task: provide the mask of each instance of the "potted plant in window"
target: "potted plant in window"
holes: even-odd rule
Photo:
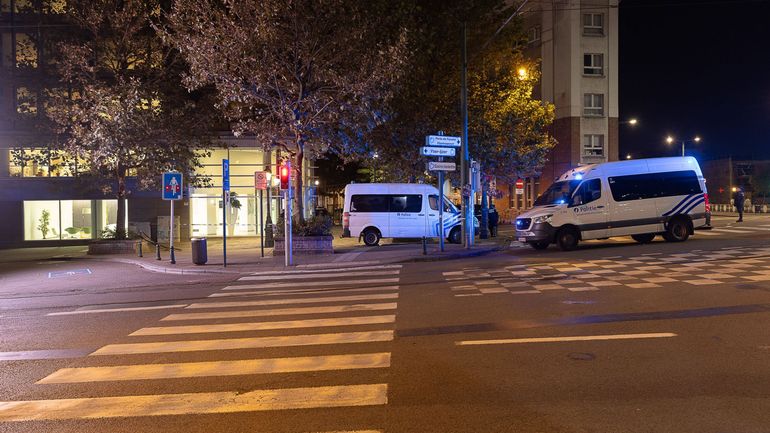
[[[38,224],[37,228],[43,236],[44,241],[45,240],[50,229],[50,212],[46,210],[43,210],[40,217],[38,221],[39,225]]]

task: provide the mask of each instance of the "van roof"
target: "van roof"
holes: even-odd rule
[[[352,184],[348,184],[345,188],[345,193],[352,192],[361,192],[384,193],[388,194],[392,193],[415,192],[423,192],[428,191],[438,193],[437,188],[433,185],[427,184],[405,183],[354,183]]]
[[[697,161],[694,157],[687,156],[685,157],[675,157],[653,158],[630,160],[617,161],[579,166],[564,173],[558,178],[559,181],[570,180],[580,180],[584,178],[591,178],[603,176],[609,176],[629,174],[636,174],[654,172],[661,172],[685,170],[694,170],[698,176],[702,178],[702,173]]]

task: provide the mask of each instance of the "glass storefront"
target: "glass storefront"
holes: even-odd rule
[[[93,239],[98,238],[104,230],[115,230],[117,218],[117,200],[47,200],[43,201],[24,201],[24,237],[25,241]]]

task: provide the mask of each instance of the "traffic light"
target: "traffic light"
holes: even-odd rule
[[[290,171],[289,167],[285,165],[281,165],[279,169],[280,181],[280,190],[289,190],[290,175]]]

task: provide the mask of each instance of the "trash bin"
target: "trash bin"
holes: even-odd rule
[[[192,260],[194,264],[199,265],[203,265],[207,263],[207,242],[206,238],[192,238],[191,242]]]

